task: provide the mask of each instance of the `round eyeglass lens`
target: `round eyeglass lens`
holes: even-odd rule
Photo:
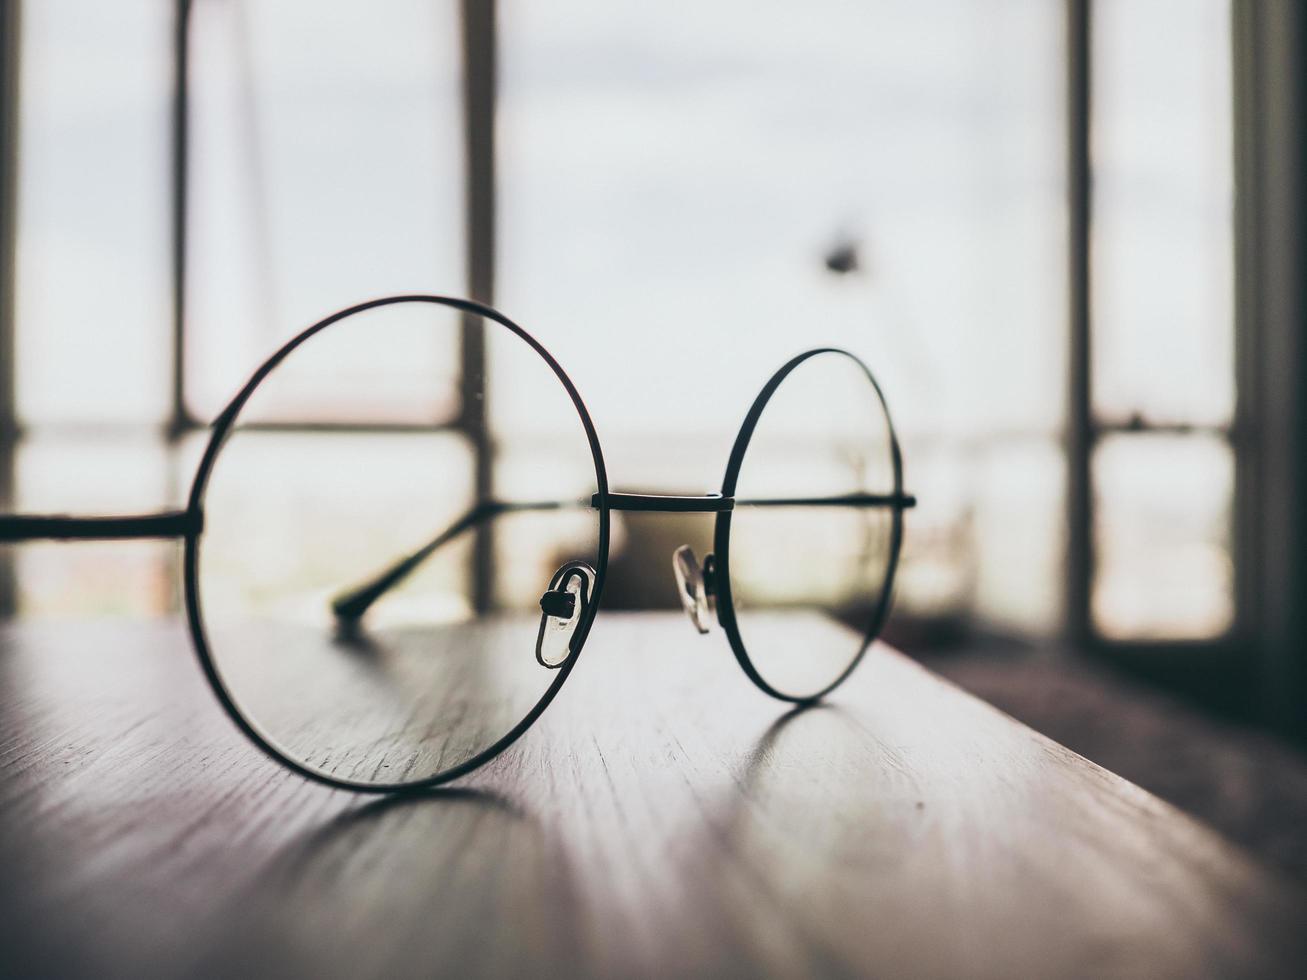
[[[603,477],[588,427],[552,363],[517,332],[499,322],[437,303],[409,299],[357,310],[304,339],[255,388],[200,477],[205,527],[189,570],[209,665],[227,702],[272,752],[310,774],[338,784],[382,788],[432,782],[489,757],[552,697],[572,666],[571,644],[594,614],[589,595],[602,568],[600,512],[590,505]],[[519,433],[493,400],[499,390],[530,393],[531,427]],[[550,605],[555,613],[542,624],[541,598],[550,589],[573,597]]]
[[[736,501],[730,524],[728,571],[737,637],[755,671],[774,692],[796,700],[817,696],[841,679],[862,654],[869,636],[879,626],[888,598],[898,517],[893,509],[876,505],[875,499],[902,489],[890,422],[880,394],[860,361],[834,350],[813,355],[792,368],[766,402],[743,456],[734,490]]]

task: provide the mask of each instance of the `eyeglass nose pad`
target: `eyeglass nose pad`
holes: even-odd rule
[[[681,602],[687,615],[700,634],[708,634],[711,623],[711,614],[715,607],[712,577],[715,560],[711,554],[706,555],[702,567],[689,545],[682,545],[673,552],[672,564]]]
[[[535,652],[537,663],[549,669],[556,669],[564,663],[572,651],[571,642],[577,628],[590,602],[593,588],[597,575],[593,567],[582,561],[574,560],[565,563],[555,572],[540,601],[542,611]]]

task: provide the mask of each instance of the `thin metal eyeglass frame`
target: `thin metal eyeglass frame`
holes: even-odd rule
[[[470,300],[422,294],[384,297],[350,307],[315,323],[291,339],[261,365],[218,416],[193,481],[186,510],[115,517],[83,517],[67,515],[0,515],[0,542],[151,539],[180,539],[184,545],[183,573],[187,621],[195,651],[210,686],[232,722],[270,758],[309,780],[369,794],[414,791],[442,784],[477,769],[509,747],[540,717],[571,674],[598,612],[607,570],[611,511],[717,514],[715,530],[717,617],[746,675],[764,692],[781,700],[802,703],[818,700],[844,680],[858,664],[887,616],[902,538],[902,511],[916,505],[916,498],[903,492],[901,452],[882,392],[867,366],[850,352],[835,348],[817,348],[796,356],[773,375],[751,406],[734,444],[720,494],[692,496],[610,492],[600,443],[587,407],[561,366],[529,333],[493,308]],[[358,611],[335,609],[340,618],[357,619],[368,606],[441,545],[482,522],[511,511],[555,509],[587,505],[598,511],[599,527],[594,585],[569,644],[571,653],[560,666],[556,678],[530,711],[503,737],[465,762],[420,780],[393,784],[342,779],[305,766],[280,748],[239,707],[215,665],[204,628],[198,583],[199,546],[204,527],[204,495],[213,466],[241,411],[261,382],[300,345],[342,319],[373,309],[402,303],[426,303],[485,318],[510,330],[541,356],[565,388],[582,423],[594,461],[597,490],[589,501],[481,502],[417,551],[352,593],[371,593]],[[778,691],[766,682],[750,662],[740,632],[730,588],[729,545],[731,514],[737,503],[758,506],[866,506],[891,509],[893,520],[889,562],[878,605],[857,656],[832,683],[813,695],[798,697]],[[836,354],[852,359],[866,374],[884,410],[895,476],[892,494],[857,494],[820,498],[777,498],[737,501],[733,494],[745,453],[760,416],[780,383],[799,365],[820,354]],[[333,603],[334,608],[350,597],[348,592]]]
[[[194,476],[186,510],[113,517],[85,517],[66,515],[0,515],[0,542],[148,539],[180,539],[184,546],[183,563],[184,601],[190,638],[204,675],[226,714],[243,734],[268,757],[305,778],[331,787],[376,794],[421,790],[443,784],[475,770],[504,751],[528,730],[553,700],[570,675],[599,608],[607,566],[610,524],[607,477],[601,447],[590,415],[573,383],[550,353],[524,329],[493,308],[471,300],[424,294],[382,297],[338,311],[298,333],[261,364],[213,422],[211,434]],[[500,324],[521,339],[543,359],[566,390],[581,421],[595,466],[599,523],[595,583],[572,638],[572,652],[558,668],[556,677],[533,707],[504,736],[464,762],[423,779],[400,783],[371,783],[339,778],[306,766],[276,745],[276,741],[245,715],[217,669],[204,627],[198,583],[199,548],[204,526],[204,495],[213,466],[241,411],[263,380],[306,341],[347,317],[401,303],[421,303],[450,309]]]
[[[356,623],[373,604],[398,585],[438,550],[463,534],[505,514],[568,509],[599,506],[597,493],[588,501],[484,501],[467,510],[415,551],[396,560],[364,582],[348,588],[331,600],[332,613],[344,624]],[[701,496],[646,494],[611,491],[608,497],[610,510],[636,512],[723,514],[733,510],[737,502],[746,506],[834,506],[908,509],[916,505],[915,497],[903,494],[852,494],[824,497],[798,497],[737,500],[733,497],[711,494]]]

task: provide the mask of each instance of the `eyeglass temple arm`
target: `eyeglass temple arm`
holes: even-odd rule
[[[203,527],[202,513],[188,510],[139,515],[89,517],[66,515],[40,515],[16,514],[0,515],[0,544],[42,540],[76,541],[81,540],[173,539],[198,535]]]
[[[485,501],[470,508],[420,548],[389,566],[369,581],[344,591],[331,601],[331,608],[338,621],[346,622],[358,621],[375,601],[406,578],[439,548],[470,530],[505,513],[562,509],[573,505],[560,501],[514,502]]]
[[[916,508],[917,500],[914,495],[898,493],[892,494],[864,494],[860,493],[840,496],[817,497],[769,498],[736,498],[735,502],[736,506],[767,507],[773,506],[887,508],[902,510]]]
[[[358,621],[375,601],[406,578],[439,548],[466,532],[505,513],[552,510],[585,506],[585,501],[551,501],[517,502],[486,501],[471,508],[420,548],[395,562],[367,582],[344,591],[331,602],[332,611],[339,621],[348,623]],[[905,509],[916,507],[916,498],[908,494],[855,494],[842,496],[746,499],[742,500],[718,495],[697,496],[671,496],[612,492],[608,496],[610,509],[622,511],[710,513],[732,510],[737,503],[752,506],[825,506],[870,507]],[[599,493],[591,497],[590,506],[597,509],[599,505]]]

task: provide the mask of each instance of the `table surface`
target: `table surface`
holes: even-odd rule
[[[178,622],[8,624],[0,637],[0,974],[128,976],[291,974],[322,976],[540,975],[1124,976],[1293,975],[1307,960],[1307,901],[1299,890],[1176,810],[953,687],[882,644],[827,704],[794,712],[760,694],[742,675],[720,635],[699,638],[680,614],[603,614],[561,695],[524,739],[488,767],[448,790],[415,797],[367,798],[311,784],[280,769],[244,741],[210,696]]]

